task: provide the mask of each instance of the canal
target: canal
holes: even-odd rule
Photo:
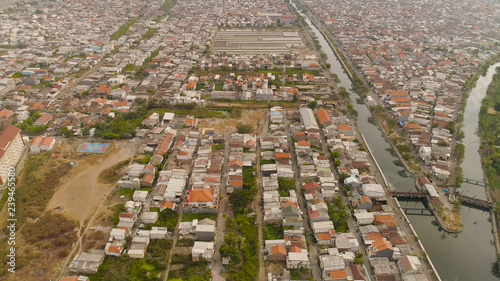
[[[440,276],[443,281],[499,280],[491,274],[491,267],[496,258],[494,245],[490,244],[493,240],[492,229],[489,219],[489,212],[463,206],[461,211],[463,230],[460,234],[448,234],[438,227],[434,216],[408,215],[411,222]],[[338,76],[340,80],[339,87],[344,87],[350,92],[354,107],[358,111],[357,126],[366,139],[392,190],[405,191],[415,189],[415,179],[401,167],[397,164],[399,159],[391,152],[391,147],[378,125],[369,122],[371,115],[366,105],[354,102],[358,97],[352,90],[352,84],[344,69],[327,42],[320,32],[305,15],[301,14],[318,39],[324,52],[328,57],[328,61],[331,65],[330,71]],[[495,66],[491,66],[485,77],[480,78],[471,93],[464,116],[464,129],[465,134],[464,143],[466,150],[463,168],[465,177],[474,179],[483,180],[483,175],[480,160],[478,153],[479,144],[478,137],[475,133],[478,125],[478,115],[481,101],[485,94],[487,86],[491,81]],[[485,191],[483,187],[464,184],[462,189],[464,194],[485,198]],[[405,201],[400,204],[404,206],[421,207],[422,203]]]

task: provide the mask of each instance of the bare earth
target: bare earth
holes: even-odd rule
[[[237,123],[252,124],[256,128],[256,121],[259,121],[260,128],[264,120],[267,109],[257,109],[255,110],[242,110],[241,118],[237,119],[236,118],[222,119],[212,118],[200,119],[199,127],[204,128],[213,128],[217,132],[236,132],[236,127]],[[267,103],[263,105],[267,107]],[[259,133],[259,130],[256,131]]]
[[[6,8],[18,1],[19,0],[0,0],[0,9]]]
[[[79,220],[81,225],[86,219],[90,217],[93,211],[100,205],[101,201],[105,199],[105,195],[111,191],[113,184],[105,184],[99,183],[99,176],[101,172],[115,165],[124,160],[129,159],[134,155],[136,144],[125,142],[114,142],[115,149],[103,155],[101,159],[97,163],[86,166],[83,170],[71,175],[65,180],[63,185],[58,188],[48,205],[48,209],[55,209],[59,212],[76,219]]]

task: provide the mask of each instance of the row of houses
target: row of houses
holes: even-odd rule
[[[310,268],[311,264],[309,259],[303,224],[303,214],[299,206],[295,189],[285,190],[279,186],[284,184],[283,181],[288,181],[288,185],[295,184],[293,168],[290,150],[287,137],[284,131],[284,112],[282,108],[278,107],[272,108],[270,118],[272,123],[270,130],[274,131],[273,134],[260,138],[261,154],[261,164],[263,195],[263,202],[264,222],[269,225],[280,225],[287,228],[283,232],[283,239],[265,240],[265,259],[271,261],[280,262],[285,262],[287,269],[304,268]],[[266,163],[275,163],[273,164],[263,164]]]
[[[382,205],[386,200],[387,195],[382,185],[378,184],[369,165],[366,151],[358,139],[358,135],[348,123],[350,121],[334,113],[333,118],[327,110],[320,108],[316,112],[330,150],[336,161],[336,169],[343,179],[342,183],[349,191],[349,203],[354,210],[353,215],[358,227],[355,233],[343,233],[340,240],[353,242],[351,250],[355,252],[360,245],[365,249],[376,278],[395,278],[395,280],[414,280],[410,278],[428,280],[421,270],[421,260],[413,255],[413,249],[409,246],[405,235],[396,221],[393,211],[388,205]],[[332,277],[339,275],[324,269],[343,264],[335,261],[339,259],[332,257],[325,258],[319,257],[322,262],[324,280],[337,280]],[[346,250],[346,246],[340,246],[343,242],[338,242],[339,237],[337,235],[335,243],[340,254]],[[352,275],[361,273],[352,268]],[[343,256],[344,261],[350,261]],[[376,205],[378,210],[373,211]]]

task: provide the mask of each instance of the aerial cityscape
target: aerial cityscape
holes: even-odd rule
[[[496,0],[365,0],[152,0],[146,1],[114,0],[0,0],[0,262],[0,280],[81,281],[202,281],[265,281],[317,280],[354,281],[487,281],[500,279],[500,43],[500,2]]]

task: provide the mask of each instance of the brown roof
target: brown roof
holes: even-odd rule
[[[156,149],[154,154],[158,154],[161,155],[168,151],[168,149],[171,145],[172,143],[173,135],[172,133],[168,133]]]
[[[142,179],[142,181],[150,183],[154,183],[153,182],[155,178],[156,177],[152,174],[146,174]]]
[[[50,146],[50,144],[56,139],[53,137],[48,137],[36,136],[31,143],[31,146],[38,147],[42,146],[43,145]]]
[[[164,207],[171,209],[173,209],[174,205],[174,203],[170,201],[163,201],[161,206],[159,207],[164,208],[166,208]]]
[[[320,123],[323,124],[327,122],[331,122],[332,121],[328,113],[325,109],[321,108],[317,110],[317,113]]]
[[[243,163],[244,162],[240,159],[236,158],[232,160],[228,165],[229,166],[237,165],[241,167],[242,167]]]
[[[3,152],[1,151],[5,151],[10,143],[13,141],[16,136],[20,131],[20,129],[14,126],[10,125],[0,132],[0,159],[3,155]]]
[[[361,266],[360,265],[356,265],[352,264],[354,265],[350,265],[350,267],[354,280],[366,280],[365,273]]]
[[[0,111],[0,117],[10,117],[13,113],[13,112],[7,109],[4,109]]]
[[[384,239],[380,239],[380,240],[375,241],[372,243],[372,247],[378,251],[385,250],[383,249],[388,249],[392,250],[393,248],[389,241],[388,241]]]
[[[299,146],[310,146],[310,142],[308,141],[298,141],[297,144]]]
[[[233,186],[242,186],[243,182],[242,181],[238,181],[234,180],[236,181],[230,181],[230,185]]]
[[[277,158],[291,158],[290,154],[288,153],[276,153],[275,156]]]
[[[36,125],[44,125],[48,123],[48,122],[54,117],[50,114],[47,113],[43,115],[37,119],[34,123]]]
[[[331,240],[331,237],[329,233],[325,232],[326,233],[320,233],[318,234],[319,238],[319,240]]]
[[[276,245],[271,248],[271,254],[282,253],[280,254],[286,255],[286,248],[282,245]]]
[[[335,271],[328,271],[329,275],[330,273],[330,278],[333,280],[342,279],[340,280],[345,280],[347,278],[347,274],[345,270],[339,270]]]
[[[190,191],[189,195],[188,202],[212,202],[213,198],[213,189],[194,189]]]

